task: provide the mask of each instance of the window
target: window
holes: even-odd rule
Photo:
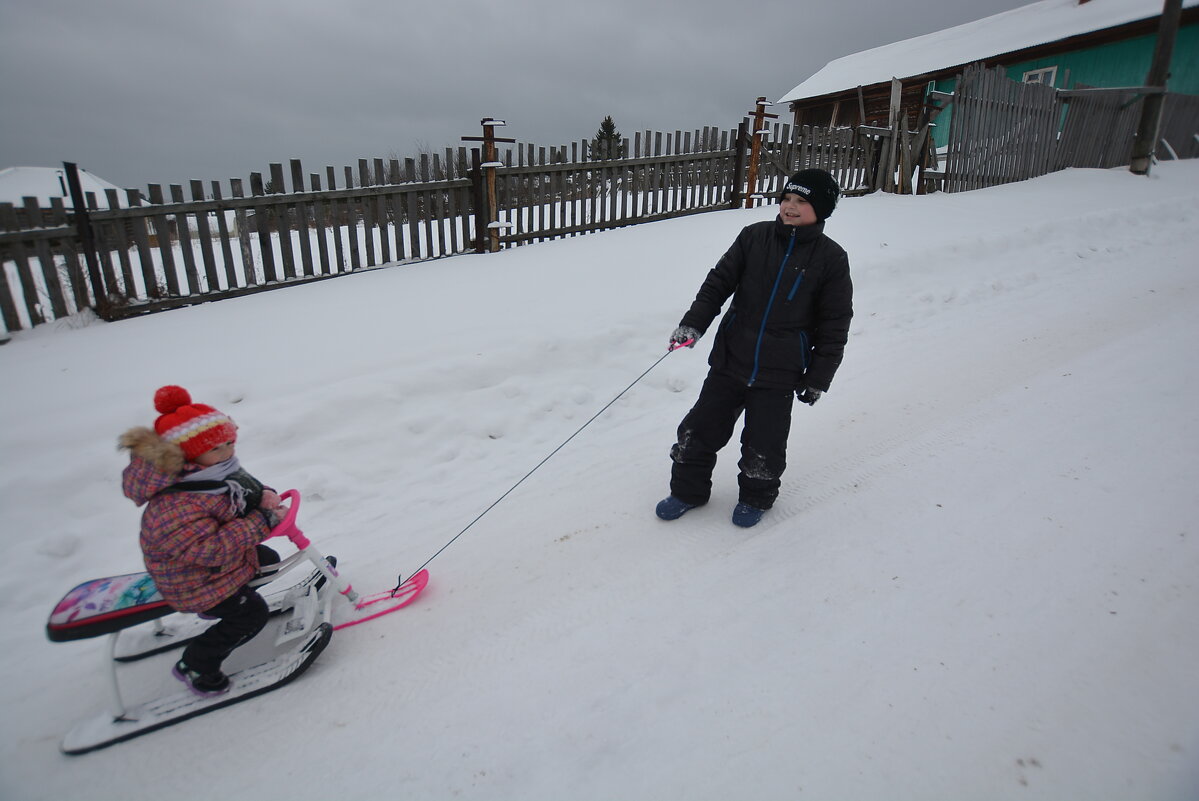
[[[1023,82],[1030,83],[1041,83],[1049,86],[1053,86],[1056,76],[1056,66],[1025,72],[1023,76]]]

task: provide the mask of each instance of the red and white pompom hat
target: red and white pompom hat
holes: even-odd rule
[[[155,422],[155,430],[162,439],[180,446],[189,461],[193,461],[204,453],[227,442],[235,441],[237,428],[231,418],[208,405],[193,403],[187,390],[174,384],[158,388],[154,396],[155,409],[162,414]]]

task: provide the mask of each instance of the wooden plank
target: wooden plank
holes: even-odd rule
[[[474,160],[474,149],[469,150],[464,146],[460,146],[458,150],[459,158],[458,166],[459,178],[469,182],[458,191],[458,203],[460,214],[462,242],[460,246],[462,252],[468,253],[473,251],[474,246],[477,236],[473,229],[474,221],[476,217],[474,206],[476,195],[471,178]]]
[[[971,70],[968,68],[958,80],[955,92],[955,103],[953,117],[953,124],[948,135],[949,145],[947,151],[945,169],[946,173],[945,190],[949,192],[963,191],[962,176],[964,169],[964,145],[965,133],[968,127],[969,101],[967,90]]]
[[[258,233],[259,251],[262,263],[264,283],[273,283],[278,282],[280,278],[275,260],[272,233],[272,228],[276,227],[274,223],[275,214],[272,206],[265,203],[265,188],[262,178],[262,173],[251,173],[250,180],[251,195],[260,202],[254,207],[256,228]]]
[[[92,221],[92,227],[96,253],[109,298],[118,298],[124,296],[123,281],[118,279],[117,269],[113,259],[114,253],[118,254],[118,263],[122,252],[119,244],[122,238],[120,230],[114,221]],[[109,208],[119,205],[118,189],[106,189],[104,195]],[[126,262],[129,256],[125,253]]]
[[[578,175],[577,171],[561,173],[562,211],[562,220],[558,227],[560,231],[568,229],[577,219],[576,200],[576,195],[578,184]],[[564,164],[575,164],[568,154],[568,146],[564,144],[561,148],[561,159]]]
[[[180,292],[185,295],[203,292],[205,288],[201,285],[192,242],[191,225],[188,214],[176,212],[175,217],[177,240],[179,244],[189,289]],[[184,202],[183,193],[181,185],[171,184],[170,189],[172,203],[179,204]]]
[[[1001,143],[1000,173],[1002,183],[1008,183],[1020,179],[1018,156],[1021,150],[1021,144],[1027,134],[1028,118],[1022,113],[1020,85],[1014,81],[1005,80],[999,81],[1006,106],[1006,121],[1004,127],[1004,137]]]
[[[602,189],[604,196],[601,202],[607,209],[602,209],[601,213],[607,222],[614,222],[617,218],[617,197],[618,193],[617,174],[614,164],[615,160],[607,159],[602,162]]]
[[[385,238],[388,243],[385,261],[389,261],[393,258],[390,254],[394,246],[394,259],[399,260],[404,260],[404,238],[402,230],[404,214],[402,197],[392,192],[383,196],[383,215]],[[387,178],[387,184],[398,184],[404,182],[404,174],[398,157],[388,161]]]
[[[961,98],[959,103],[963,113],[963,132],[960,174],[962,191],[969,191],[977,188],[974,183],[976,172],[976,154],[978,138],[981,131],[981,114],[978,83],[981,79],[981,69],[976,66],[971,72],[972,76],[968,85],[960,89]]]
[[[202,212],[196,214],[197,237],[200,245],[208,291],[219,290],[220,285],[212,242],[212,235],[208,220],[208,213]],[[189,183],[193,200],[200,201],[206,200],[201,180],[193,180]],[[180,201],[183,196],[180,192]]]
[[[137,295],[130,251],[131,238],[128,226],[128,221],[118,220],[109,224],[108,231],[108,245],[115,250],[121,267],[121,284],[123,288],[123,297],[134,299]],[[120,206],[119,189],[107,189],[105,193],[109,208],[116,208]]]
[[[535,214],[533,224],[536,230],[544,232],[553,227],[549,220],[551,207],[545,183],[548,179],[548,174],[540,173],[527,179],[530,187],[531,201],[534,205]],[[543,168],[547,165],[547,150],[542,146],[536,151],[537,165]],[[534,156],[532,145],[530,145],[530,158]],[[545,237],[540,238],[544,241]]]
[[[375,243],[376,218],[373,205],[368,197],[364,196],[360,203],[360,211],[364,236],[365,254],[364,265],[369,267],[379,264]],[[375,185],[366,159],[358,159],[360,185],[364,187]]]
[[[986,165],[986,158],[987,152],[981,137],[987,136],[994,119],[994,104],[989,101],[987,72],[984,70],[980,72],[978,92],[974,99],[975,118],[974,123],[974,137],[972,142],[969,189],[974,190],[984,188],[983,175]]]
[[[441,190],[429,192],[428,199],[430,206],[430,221],[436,238],[435,249],[435,256],[444,256],[453,254],[449,244],[447,226],[449,222],[446,207],[447,192]],[[434,175],[439,174],[440,158],[436,157],[433,164]]]
[[[404,203],[407,220],[407,236],[409,240],[408,244],[412,260],[421,258],[423,252],[420,239],[420,216],[416,192],[406,192],[400,201]],[[416,160],[408,157],[405,161],[405,176],[410,183],[416,183]]]
[[[232,233],[229,229],[227,211],[220,210],[215,213],[221,252],[221,258],[226,288],[232,289],[241,285],[238,280],[231,243]],[[219,202],[223,199],[219,181],[213,180],[210,185],[213,199]]]
[[[378,194],[373,199],[372,208],[374,219],[376,224],[379,243],[379,259],[378,264],[384,264],[391,261],[391,247],[390,243],[391,235],[387,202],[385,194]],[[385,186],[394,182],[398,178],[387,175],[382,158],[374,158],[373,163],[374,184],[378,186]]]
[[[673,200],[673,210],[680,210],[686,207],[684,190],[685,184],[685,164],[680,162],[676,162],[672,170],[674,187]],[[686,152],[682,147],[682,131],[677,129],[674,133],[674,141],[675,153],[681,154]]]
[[[235,212],[235,219],[242,269],[242,286],[253,286],[259,284],[256,264],[250,242],[250,226],[249,217],[245,209],[239,206]],[[243,187],[242,180],[238,178],[230,179],[231,193],[234,198],[239,199],[243,197]]]
[[[344,210],[345,206],[344,202],[331,197],[327,202],[327,212],[329,216],[330,224],[329,236],[333,242],[332,262],[331,267],[333,272],[344,272],[346,268],[342,226],[345,218]],[[330,165],[326,165],[326,176],[330,192],[336,189],[336,170]]]
[[[281,163],[273,163],[269,165],[271,176],[271,194],[278,195],[277,201],[273,204],[273,220],[278,238],[278,246],[282,263],[284,280],[296,278],[297,274],[292,237],[292,208],[286,199],[283,167]]]
[[[356,199],[347,196],[345,200],[345,211],[348,227],[348,235],[347,239],[350,251],[351,270],[359,270],[363,265],[359,249],[359,228],[363,226],[361,207]],[[352,168],[347,165],[344,169],[344,176],[347,189],[354,187],[354,180]]]
[[[997,92],[997,87],[993,71],[988,70],[984,74],[984,85],[983,106],[985,113],[981,135],[986,138],[979,149],[978,168],[977,174],[979,182],[976,188],[983,188],[997,182],[1000,146],[1003,134],[1003,124],[1006,114]]]
[[[312,208],[317,247],[317,258],[319,262],[319,274],[324,275],[332,274],[328,245],[328,235],[330,222],[326,214],[330,201],[323,199],[313,201]],[[309,179],[310,185],[314,193],[319,193],[321,189],[321,178],[319,173],[311,173]]]
[[[434,225],[433,193],[426,189],[419,196],[423,228],[425,235],[425,252],[431,259],[441,255],[440,251],[435,242]],[[430,171],[430,159],[428,153],[420,153],[420,182],[427,184],[433,180]]]
[[[446,205],[445,214],[448,223],[449,245],[449,253],[459,253],[460,218],[465,214],[465,207],[460,202],[460,193],[450,188],[445,194]],[[458,174],[457,166],[452,150],[447,147],[446,152],[447,178],[452,179]]]
[[[304,198],[304,175],[301,160],[293,158],[290,162],[292,177],[292,189],[296,199],[294,206],[294,225],[297,233],[301,259],[302,274],[307,277],[315,275],[310,230],[310,201]]]
[[[167,295],[176,297],[182,294],[174,259],[170,221],[164,213],[158,213],[152,218],[155,236],[154,246],[158,252],[164,279],[166,283]],[[148,187],[150,204],[161,207],[165,204],[165,199],[160,185],[151,183]]]
[[[156,299],[162,297],[164,293],[162,283],[159,278],[159,273],[155,267],[152,247],[150,246],[148,221],[147,217],[136,216],[127,220],[137,252],[140,271],[144,289],[144,296],[148,299]],[[143,198],[138,190],[131,189],[126,192],[127,206],[133,210],[143,207]]]

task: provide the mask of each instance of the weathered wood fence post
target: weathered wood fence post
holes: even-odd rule
[[[742,188],[745,184],[746,170],[746,152],[748,145],[748,123],[743,119],[738,125],[735,142],[733,143],[734,159],[731,180],[730,208],[736,209],[742,205],[744,195],[749,193],[743,193]]]
[[[515,139],[494,137],[494,128],[506,125],[506,121],[489,118],[483,118],[480,123],[483,128],[483,137],[462,137],[463,141],[483,141],[483,163],[477,166],[481,167],[483,185],[481,214],[477,214],[479,233],[480,251],[495,252],[499,251],[500,227],[498,217],[498,206],[495,169],[505,165],[497,159],[496,142],[515,143]],[[484,231],[487,237],[484,241]]]
[[[87,265],[95,311],[103,318],[107,312],[108,302],[108,289],[105,285],[97,254],[94,234],[80,183],[77,164],[69,162],[63,163],[74,212],[73,218]],[[68,264],[73,282],[78,279],[78,261]]]
[[[778,114],[766,114],[765,108],[769,103],[764,96],[757,98],[754,111],[750,112],[753,119],[753,129],[750,144],[750,157],[747,180],[747,189],[745,199],[745,208],[753,208],[754,200],[758,197],[757,188],[758,171],[761,154],[761,137],[769,133],[768,129],[764,126],[766,118],[778,118]]]

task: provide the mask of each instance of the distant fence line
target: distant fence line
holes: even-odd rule
[[[1134,92],[1059,92],[1045,86],[1016,83],[985,69],[969,69],[953,95],[937,95],[917,123],[896,119],[891,126],[824,129],[762,123],[762,114],[730,129],[637,133],[623,142],[620,158],[592,159],[587,140],[551,148],[519,143],[499,150],[493,128],[484,127],[483,146],[450,148],[414,159],[359,159],[357,165],[306,174],[299,160],[270,165],[269,173],[231,180],[226,193],[219,182],[190,181],[188,199],[181,185],[106,192],[103,205],[94,195],[79,195],[79,215],[55,197],[47,209],[29,197],[19,206],[0,202],[0,316],[7,331],[25,329],[90,308],[109,320],[352,273],[384,264],[476,253],[691,214],[774,202],[785,178],[798,169],[817,167],[830,170],[847,193],[961,191],[1027,178],[1069,166],[1109,167],[1127,163],[1138,100]],[[1165,136],[1177,158],[1198,156],[1199,98],[1168,96],[1166,131],[1191,131],[1190,139],[1176,133]],[[930,131],[940,108],[955,104],[944,164],[938,164]]]
[[[720,209],[771,202],[791,169],[816,165],[833,171],[850,191],[869,191],[860,184],[871,147],[854,147],[854,130],[803,130],[793,137],[790,126],[777,124],[761,152],[762,164],[753,188],[745,184],[749,135],[744,123],[735,129],[706,128],[690,132],[639,132],[624,142],[624,158],[591,161],[587,141],[549,148],[523,144],[504,149],[495,162],[485,161],[480,148],[454,148],[415,159],[359,159],[357,166],[306,173],[299,160],[271,165],[268,173],[230,180],[227,192],[219,182],[190,181],[187,198],[181,185],[149,185],[148,192],[107,190],[102,201],[90,193],[81,200],[87,214],[76,215],[57,197],[44,209],[31,197],[18,207],[0,203],[0,313],[7,331],[31,327],[91,307],[105,320],[214,300],[353,272],[393,262],[423,260],[513,246]],[[495,183],[494,204],[484,189],[488,176]]]

